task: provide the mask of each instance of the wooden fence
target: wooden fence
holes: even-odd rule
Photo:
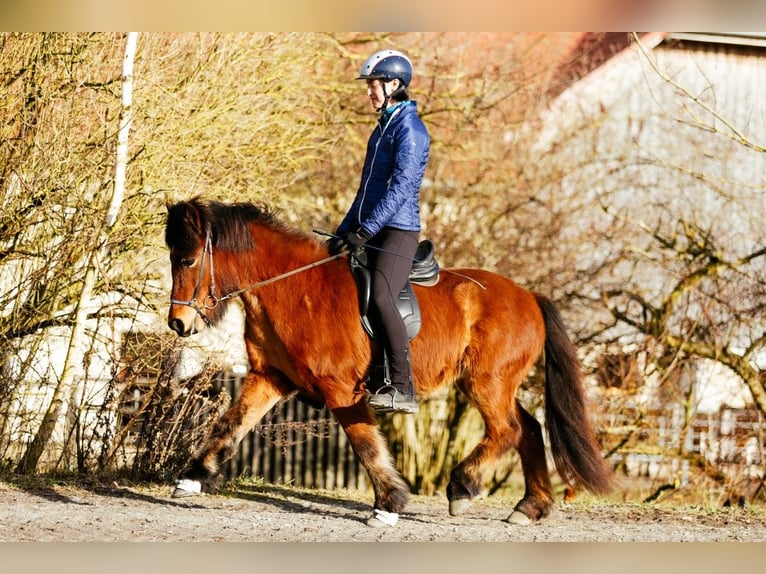
[[[679,407],[647,412],[639,417],[634,413],[604,413],[595,422],[596,426],[607,430],[613,441],[628,431],[635,434],[629,446],[612,454],[609,461],[616,466],[622,464],[628,474],[658,478],[689,473],[688,457],[702,457],[708,465],[730,472],[743,472],[750,477],[763,478],[766,461],[766,416],[754,409],[726,409],[710,414],[697,414],[687,423]],[[316,488],[340,488],[365,490],[370,485],[366,473],[359,463],[343,431],[326,408],[317,410],[292,398],[280,404],[242,441],[238,453],[224,468],[225,477],[253,476],[262,477],[266,482]],[[231,396],[237,396],[239,379],[225,380],[225,387]]]
[[[605,442],[616,444],[623,442],[624,446],[617,448],[610,458],[612,464],[622,466],[627,475],[663,479],[680,478],[683,483],[689,478],[690,461],[717,469],[731,476],[738,476],[745,479],[763,479],[766,462],[766,417],[757,409],[724,408],[714,413],[696,413],[687,420],[682,406],[677,405],[664,409],[649,410],[642,413],[626,411],[603,414],[596,423],[610,437]]]
[[[231,479],[241,476],[257,476],[272,484],[291,484],[296,486],[327,489],[342,488],[353,490],[367,490],[368,480],[365,470],[358,461],[344,432],[326,408],[316,409],[292,398],[281,403],[258,424],[241,442],[237,455],[224,465],[223,475]],[[238,396],[240,379],[229,379],[224,381],[227,392],[232,396]]]

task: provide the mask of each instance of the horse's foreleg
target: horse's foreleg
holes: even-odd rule
[[[516,506],[512,514],[506,520],[518,524],[525,524],[533,520],[539,520],[549,515],[553,507],[554,501],[552,486],[547,466],[543,438],[542,428],[538,421],[517,402],[517,409],[522,427],[521,439],[518,448],[525,481],[525,493],[522,499]]]
[[[173,497],[181,497],[193,495],[211,487],[220,471],[220,466],[233,455],[242,439],[279,400],[288,393],[288,389],[277,378],[258,373],[250,372],[243,382],[239,397],[216,422],[201,447],[191,460],[179,478]]]
[[[409,497],[409,487],[394,466],[393,460],[386,442],[369,407],[363,399],[349,406],[333,407],[329,405],[334,415],[344,430],[355,453],[367,473],[372,485],[375,498],[373,515],[366,523],[371,526],[392,526],[396,524],[399,514],[407,504]]]

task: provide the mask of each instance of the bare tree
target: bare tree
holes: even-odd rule
[[[33,439],[24,453],[19,464],[19,471],[25,474],[33,474],[59,420],[65,401],[69,400],[70,408],[66,411],[72,415],[72,404],[83,391],[78,391],[77,377],[83,363],[87,346],[86,331],[87,310],[94,293],[94,288],[99,270],[109,257],[105,236],[115,223],[124,194],[127,142],[131,113],[133,77],[132,73],[136,47],[137,33],[128,33],[122,75],[122,106],[120,117],[114,184],[105,218],[99,228],[94,249],[84,253],[85,261],[81,264],[85,269],[84,277],[76,302],[71,333],[61,376],[54,389],[47,409],[40,425]]]
[[[3,411],[9,417],[20,415],[26,421],[13,427],[31,432],[48,396],[49,386],[34,385],[34,395],[21,387],[36,379],[54,382],[61,372],[40,358],[54,351],[55,341],[74,321],[78,288],[85,271],[83,263],[96,239],[93,222],[99,208],[110,153],[102,120],[109,116],[114,76],[102,62],[109,62],[117,46],[104,36],[67,34],[7,34],[2,37],[3,82],[3,156],[0,184],[4,221],[0,231],[2,275],[0,334],[4,342],[4,379],[11,391],[4,396]],[[84,73],[82,60],[98,62],[90,74]],[[56,334],[46,343],[37,336],[43,329]],[[11,436],[4,434],[5,448],[15,444]]]
[[[548,284],[565,304],[587,364],[595,376],[612,359],[625,359],[624,367],[613,371],[622,392],[601,394],[613,415],[624,406],[629,417],[623,442],[608,445],[613,453],[626,446],[625,439],[637,445],[648,412],[681,413],[683,430],[672,447],[676,455],[684,453],[689,425],[700,405],[699,386],[718,367],[739,379],[752,405],[764,412],[764,261],[766,241],[761,218],[765,209],[762,180],[766,159],[758,142],[763,139],[762,122],[757,121],[757,106],[742,95],[757,91],[745,82],[757,59],[746,57],[747,51],[718,49],[683,50],[671,43],[652,50],[630,50],[619,64],[600,71],[569,92],[549,118],[556,123],[555,137],[543,136],[545,155],[540,168],[553,175],[538,197],[548,206],[558,204],[556,241],[549,244]]]

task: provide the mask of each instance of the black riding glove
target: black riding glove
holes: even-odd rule
[[[325,241],[330,255],[336,255],[342,252],[346,246],[346,243],[343,238],[339,237],[333,237]]]
[[[345,241],[348,245],[350,250],[354,251],[364,246],[372,237],[360,226],[358,229],[350,233],[346,236]]]

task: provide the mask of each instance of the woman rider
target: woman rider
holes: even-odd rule
[[[368,251],[373,280],[372,289],[373,301],[379,313],[384,347],[389,360],[390,385],[385,385],[369,398],[369,404],[379,411],[415,413],[418,409],[410,359],[409,341],[404,322],[394,303],[405,285],[419,242],[420,222],[419,193],[430,152],[430,136],[418,114],[417,103],[411,100],[407,90],[412,78],[412,65],[407,55],[395,50],[383,50],[374,53],[363,63],[358,79],[366,81],[370,104],[381,115],[368,141],[359,188],[349,210],[336,230],[337,239],[330,242],[331,252],[336,253],[345,247],[352,251],[368,244],[374,248]]]

